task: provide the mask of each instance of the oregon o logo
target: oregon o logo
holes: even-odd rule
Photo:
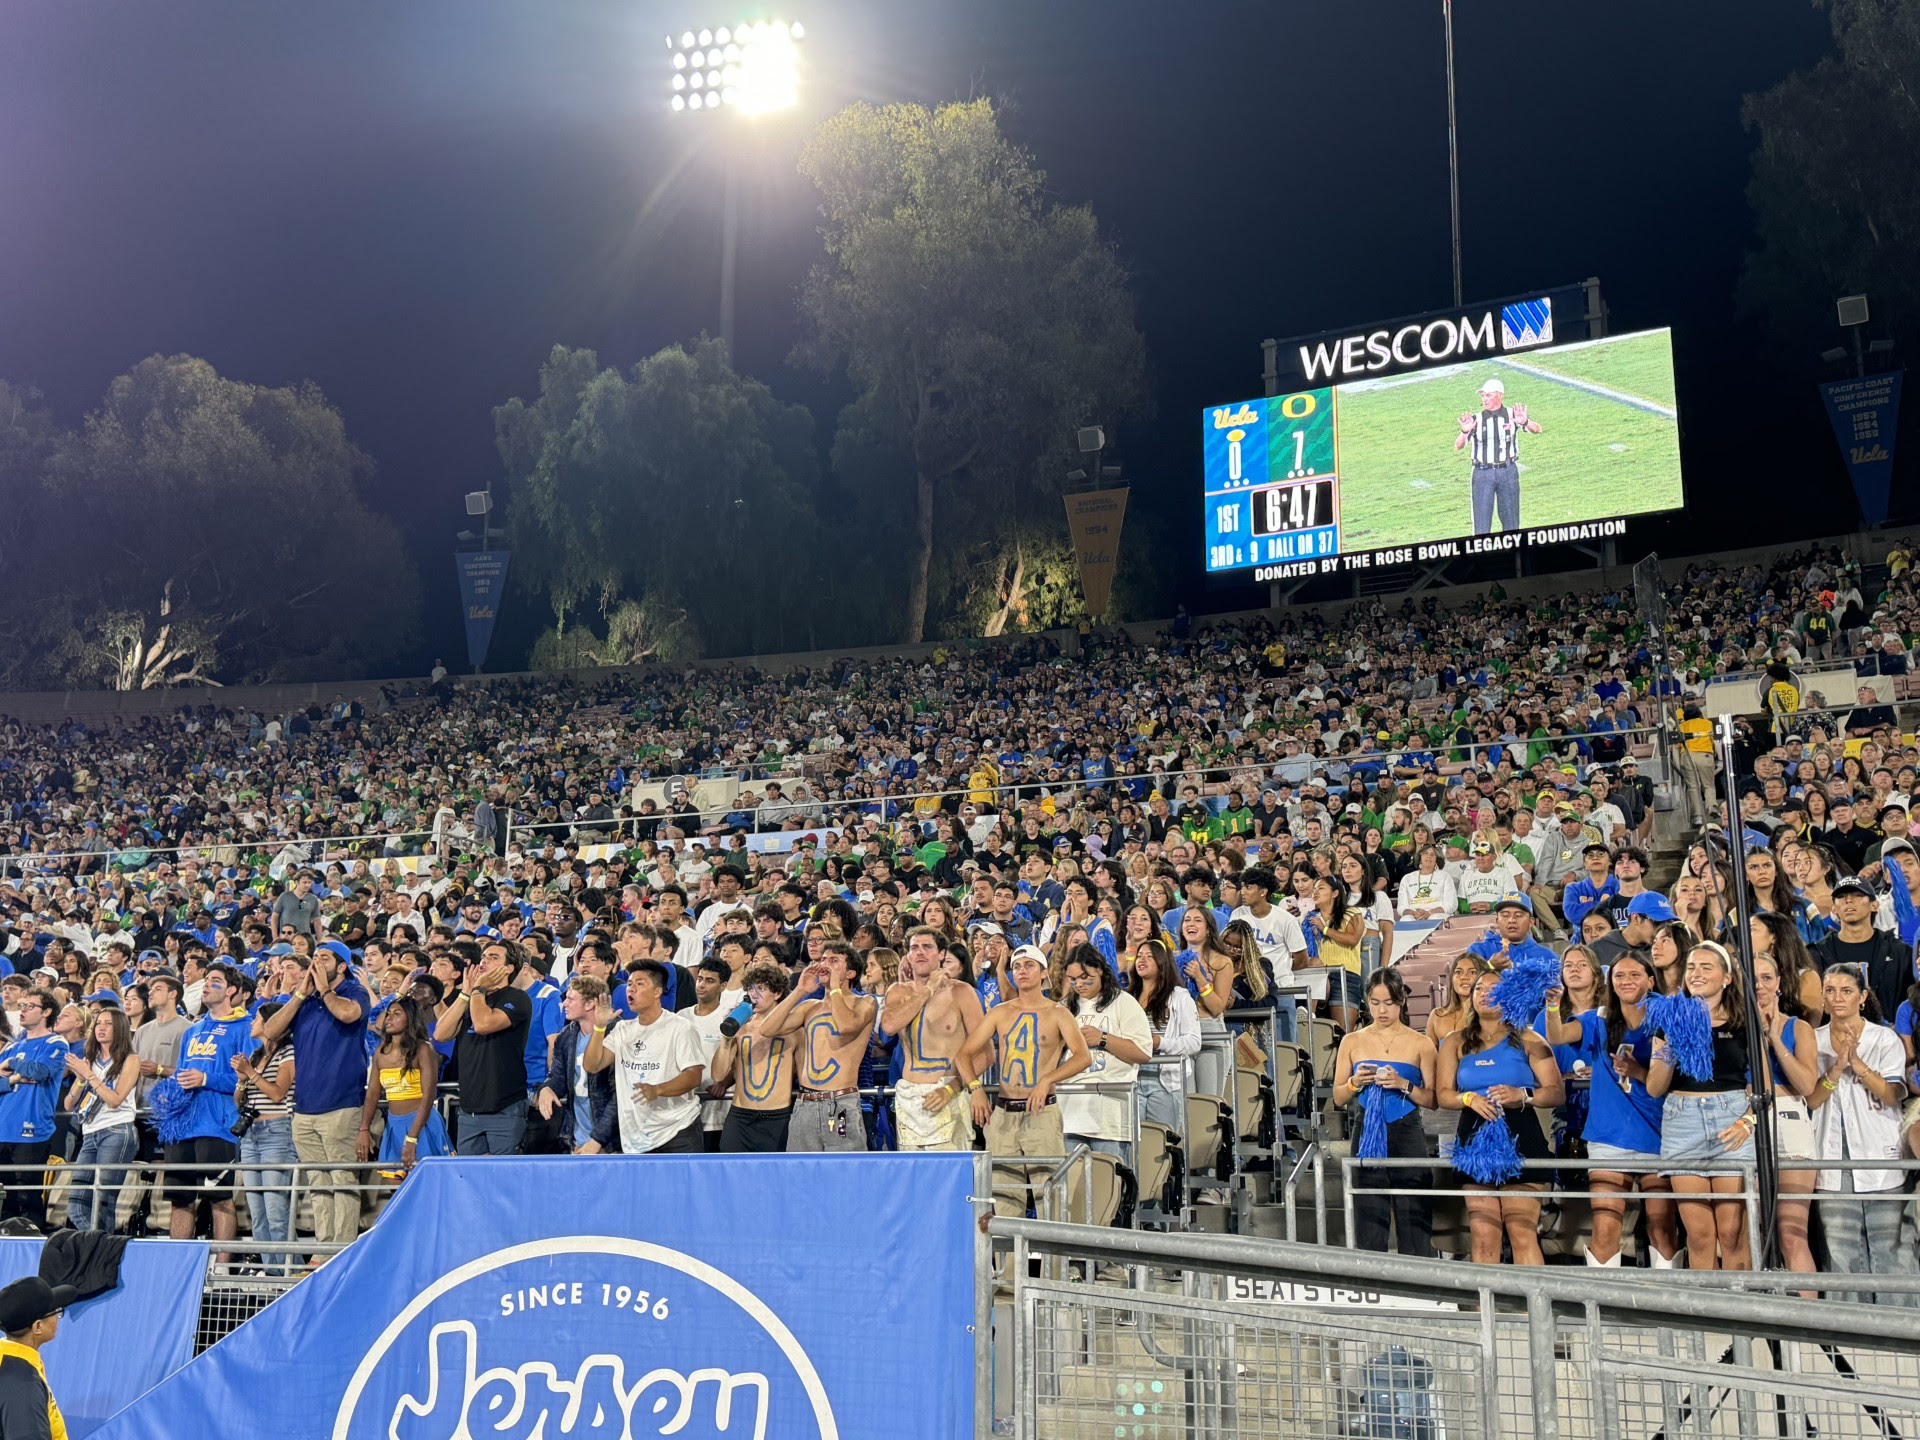
[[[387,1325],[355,1368],[333,1423],[333,1440],[637,1440],[656,1435],[682,1439],[839,1440],[826,1390],[811,1360],[781,1318],[735,1278],[682,1252],[643,1241],[611,1236],[571,1236],[523,1243],[486,1254],[443,1275],[418,1295]]]
[[[1312,392],[1299,392],[1286,396],[1279,408],[1285,418],[1295,420],[1305,418],[1317,409],[1317,398]]]

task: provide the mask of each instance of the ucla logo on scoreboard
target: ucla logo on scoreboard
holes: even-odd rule
[[[1544,297],[1508,304],[1502,307],[1502,350],[1512,350],[1551,344],[1554,336],[1552,318],[1551,297]]]
[[[839,1440],[837,1424],[820,1375],[784,1321],[740,1282],[717,1268],[666,1246],[613,1236],[575,1236],[529,1242],[492,1252],[445,1274],[424,1289],[389,1322],[357,1365],[334,1420],[333,1440],[470,1440],[637,1440],[654,1435],[696,1440]]]

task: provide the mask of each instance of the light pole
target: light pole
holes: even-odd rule
[[[711,29],[690,30],[666,37],[671,63],[669,106],[673,112],[697,115],[729,110],[749,120],[794,107],[798,100],[799,46],[807,31],[799,21],[759,20]],[[735,336],[736,278],[739,221],[739,182],[736,150],[730,143],[726,151],[721,265],[720,332],[731,358]]]
[[[1455,73],[1455,59],[1452,0],[1442,0],[1445,38],[1451,219],[1453,304],[1457,309],[1463,305],[1461,231]]]

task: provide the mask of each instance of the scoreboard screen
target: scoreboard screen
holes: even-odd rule
[[[1410,328],[1352,337],[1359,347],[1301,347],[1301,370],[1331,379],[1278,394],[1208,407],[1202,415],[1206,566],[1209,573],[1264,580],[1605,538],[1623,533],[1626,517],[1680,508],[1684,504],[1670,331],[1661,330],[1561,344],[1496,346],[1481,359],[1452,360],[1461,350],[1434,343],[1450,363],[1420,364],[1419,339],[1400,339]],[[1368,343],[1403,362],[1371,376]]]

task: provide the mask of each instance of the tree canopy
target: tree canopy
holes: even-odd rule
[[[393,524],[367,507],[374,467],[347,436],[342,418],[313,384],[273,389],[224,379],[203,359],[153,356],[113,381],[103,402],[76,432],[58,433],[21,393],[0,388],[0,466],[20,503],[0,534],[0,551],[10,550],[21,604],[10,627],[9,683],[146,688],[171,684],[335,678],[377,673],[417,638],[421,587]]]
[[[1053,202],[1033,157],[1004,137],[990,101],[939,106],[856,104],[826,122],[804,150],[800,167],[821,191],[826,258],[807,278],[799,300],[805,336],[796,354],[823,370],[843,365],[858,394],[839,419],[834,448],[835,470],[858,475],[880,510],[895,517],[890,543],[865,557],[868,565],[899,568],[903,602],[899,639],[924,639],[930,612],[972,613],[978,586],[962,577],[985,547],[992,563],[1015,563],[1014,548],[1037,525],[1064,532],[1057,498],[1078,426],[1119,423],[1146,410],[1145,344],[1135,324],[1125,271],[1090,209]],[[956,578],[945,596],[934,594],[939,569]]]
[[[766,386],[734,371],[721,342],[706,339],[661,350],[624,372],[600,367],[594,351],[555,346],[541,372],[539,394],[531,403],[513,399],[495,410],[497,445],[514,492],[507,516],[517,582],[549,602],[557,624],[539,654],[556,659],[612,648],[631,659],[705,652],[738,654],[804,645],[810,578],[816,573],[813,491],[818,475],[809,411],[777,401]],[[584,623],[599,632],[591,642],[561,643],[566,632]]]
[[[1872,297],[1876,326],[1910,334],[1920,313],[1920,132],[1920,0],[1822,0],[1831,12],[1835,49],[1815,65],[1746,100],[1743,117],[1756,139],[1749,190],[1759,240],[1742,277],[1742,299],[1766,315],[1786,343],[1811,346],[1834,343],[1834,297],[1862,291]]]

